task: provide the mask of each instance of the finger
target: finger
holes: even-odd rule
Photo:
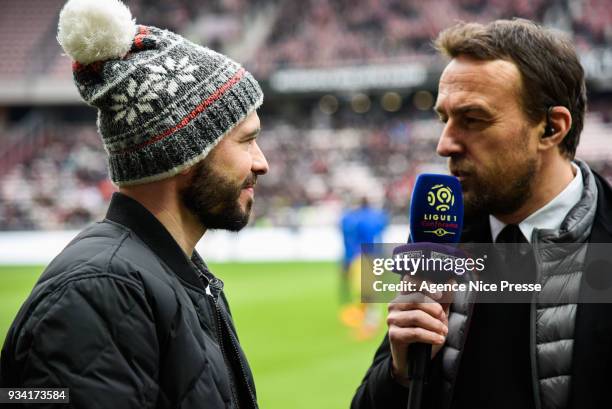
[[[398,293],[395,298],[390,303],[397,304],[410,304],[427,303],[431,304],[432,303],[439,303],[428,295],[422,292],[412,292],[410,293]]]
[[[434,317],[439,318],[444,317],[444,311],[441,304],[437,303],[432,300],[431,302],[393,302],[388,305],[388,312],[397,311],[406,311],[418,309],[423,311]]]
[[[417,342],[426,343],[436,345],[442,345],[445,341],[445,337],[435,332],[422,328],[417,327],[405,328],[395,326],[391,326],[388,333],[390,342],[394,345],[408,345]]]
[[[409,275],[405,275],[402,277],[402,281],[412,284],[412,287],[417,291],[409,292],[402,292],[402,294],[412,294],[420,292],[438,303],[444,297],[448,298],[447,292],[437,291],[432,291],[428,290],[432,287],[433,282],[412,277]],[[452,278],[449,281],[449,283],[454,282]],[[451,297],[452,300],[452,294]]]
[[[390,313],[387,318],[387,324],[389,327],[394,326],[405,328],[413,327],[417,327],[426,329],[444,336],[448,335],[448,326],[441,320],[433,317],[427,313],[421,310],[412,310],[410,311],[394,311]]]
[[[432,283],[428,281],[424,280],[423,282],[425,283],[425,287],[422,287],[423,289],[419,291],[431,298],[437,302],[442,298],[443,294],[442,292],[438,291],[429,291],[428,289]]]

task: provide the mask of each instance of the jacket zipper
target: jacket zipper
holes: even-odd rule
[[[232,334],[230,330],[229,324],[223,315],[218,305],[217,299],[215,301],[215,305],[217,313],[218,318],[224,322],[229,334],[230,338],[230,342],[232,346],[240,367],[240,371],[244,382],[247,388],[249,395],[249,399],[254,409],[258,407],[254,399],[254,393],[251,387],[246,374],[246,370],[244,366],[238,349],[236,345],[236,341]]]
[[[466,314],[466,321],[464,324],[464,333],[461,342],[461,348],[459,349],[459,353],[456,359],[457,359],[458,365],[460,365],[461,359],[463,354],[465,350],[465,346],[473,314],[475,303],[476,298],[477,294],[473,294],[469,300],[465,301],[467,305]],[[457,378],[456,374],[453,378],[450,391],[449,399],[447,408],[452,406],[454,391],[456,384]],[[449,321],[452,305],[449,309]],[[472,278],[470,276],[470,281]],[[441,353],[442,351],[437,352]]]
[[[218,304],[218,300],[212,294],[208,296],[212,298],[216,314],[216,324],[220,348],[223,355],[225,364],[229,372],[230,380],[233,378],[232,373],[231,364],[228,365],[229,358],[226,354],[225,348],[223,344],[223,330],[222,326],[224,323],[228,331],[230,338],[230,343],[232,346],[240,367],[242,379],[244,381],[249,393],[249,399],[253,406],[253,408],[257,408],[257,405],[254,399],[254,394],[247,377],[245,369],[233,336],[232,336],[229,325],[223,316],[220,308]],[[201,272],[199,274],[200,279],[205,286],[214,286],[214,281],[207,282],[208,278]],[[236,395],[234,388],[231,388],[232,396],[236,403],[236,407],[239,407],[240,401]]]
[[[530,309],[530,326],[529,330],[530,334],[530,354],[531,378],[534,396],[534,405],[536,409],[541,409],[542,405],[540,394],[540,386],[538,377],[537,356],[537,301],[538,303],[537,293],[534,292],[531,302]],[[535,282],[540,283],[541,267],[540,269],[541,261],[537,249],[539,241],[536,228],[532,233],[532,241],[535,264],[536,275]]]

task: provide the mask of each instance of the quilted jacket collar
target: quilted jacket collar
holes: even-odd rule
[[[105,218],[129,228],[141,240],[183,280],[196,287],[202,288],[203,284],[198,278],[198,274],[194,266],[171,235],[159,220],[142,205],[137,201],[124,194],[117,192],[113,195]],[[198,254],[194,250],[194,259],[201,260]]]

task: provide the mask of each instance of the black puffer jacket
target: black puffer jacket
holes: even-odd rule
[[[197,254],[190,261],[161,223],[138,202],[118,193],[113,196],[106,219],[82,231],[46,269],[14,321],[2,349],[0,387],[69,387],[71,406],[81,408],[256,408],[255,388],[249,366],[239,345],[220,281],[211,274]]]

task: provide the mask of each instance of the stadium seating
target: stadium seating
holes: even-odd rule
[[[363,0],[356,8],[352,0],[279,2],[272,0],[136,0],[126,1],[140,22],[178,30],[193,40],[230,53],[264,81],[277,70],[289,67],[330,67],[432,59],[431,37],[457,20],[484,22],[510,16],[527,17],[571,32],[579,51],[609,47],[612,42],[612,9],[606,0],[586,0],[566,3],[549,0]],[[260,142],[271,166],[271,172],[259,180],[253,223],[264,226],[335,225],[342,208],[364,196],[386,205],[395,222],[405,223],[409,194],[416,174],[425,171],[445,171],[445,161],[434,153],[441,126],[432,114],[413,107],[413,90],[403,92],[399,111],[392,113],[381,110],[380,95],[367,96],[368,108],[361,115],[350,108],[350,95],[336,95],[339,108],[327,113],[319,107],[319,97],[290,95],[291,103],[269,92],[261,114],[264,130]],[[73,114],[73,107],[4,106],[0,128],[0,230],[49,229],[77,228],[102,216],[113,188],[107,177],[104,152],[95,128],[93,115]],[[0,15],[0,81],[30,80],[65,81],[70,86],[70,63],[54,39],[58,13],[65,0],[5,0]],[[612,104],[604,91],[590,96],[590,113],[578,152],[612,181],[612,158],[608,153],[612,122]],[[436,86],[430,83],[425,90],[431,98]]]

